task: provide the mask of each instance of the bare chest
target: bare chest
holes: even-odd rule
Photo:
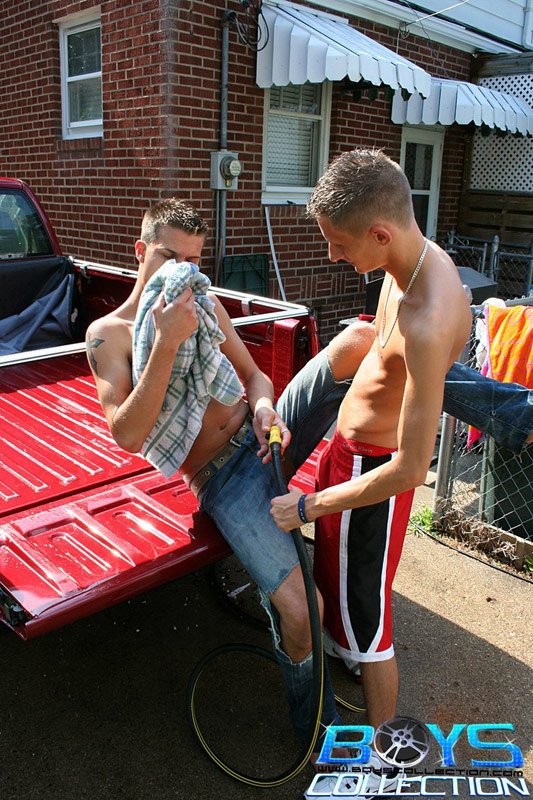
[[[363,361],[352,382],[339,411],[338,426],[340,433],[347,438],[356,439],[372,444],[390,447],[396,447],[398,421],[404,395],[406,376],[405,364],[402,350],[392,349],[390,342],[384,352],[377,342]]]

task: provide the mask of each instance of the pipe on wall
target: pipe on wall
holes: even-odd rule
[[[236,12],[227,10],[222,13],[221,26],[221,66],[220,89],[220,121],[219,144],[221,150],[227,149],[228,137],[228,97],[229,53],[229,29],[236,17]],[[221,265],[226,252],[227,208],[227,190],[216,189],[216,202],[217,214],[215,248],[216,263],[215,272],[215,280],[217,283]]]

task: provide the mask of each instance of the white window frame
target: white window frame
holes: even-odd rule
[[[416,126],[404,125],[402,131],[400,166],[405,169],[405,161],[406,147],[408,143],[433,145],[432,167],[429,190],[414,190],[413,193],[419,195],[428,195],[428,203],[427,224],[426,231],[422,231],[427,238],[436,239],[437,225],[443,150],[444,132],[443,128],[426,128],[422,129]]]
[[[262,204],[284,204],[288,202],[297,205],[305,205],[309,198],[314,187],[279,186],[267,185],[266,167],[267,161],[267,150],[268,122],[270,110],[270,90],[266,88],[264,100],[263,151]],[[332,94],[332,82],[324,81],[321,85],[322,94],[321,99],[320,127],[319,141],[317,159],[317,179],[322,173],[328,164],[329,152],[330,126]]]
[[[67,44],[69,35],[97,27],[101,31],[101,22],[100,13],[88,16],[72,18],[59,22],[60,67],[61,71],[61,95],[62,117],[62,130],[64,139],[77,139],[103,136],[103,118],[87,120],[80,122],[71,122],[68,86],[71,80],[84,80],[96,77],[102,79],[102,70],[71,78],[68,75],[68,61]]]

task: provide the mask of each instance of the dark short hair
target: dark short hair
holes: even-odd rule
[[[399,165],[388,157],[380,149],[356,149],[343,153],[334,159],[316,185],[307,206],[308,215],[315,220],[321,216],[327,217],[335,226],[360,231],[379,219],[392,221],[405,229],[413,219],[413,208],[411,190],[408,180]]]
[[[160,228],[167,225],[176,228],[193,235],[206,236],[208,232],[208,225],[190,204],[175,197],[161,200],[147,210],[143,218],[141,233],[141,239],[148,244],[152,244],[157,240]]]

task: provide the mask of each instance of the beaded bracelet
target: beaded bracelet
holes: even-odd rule
[[[305,501],[307,497],[307,494],[302,494],[298,500],[298,504],[297,508],[299,517],[302,523],[306,524],[310,522],[306,515],[305,510]]]

